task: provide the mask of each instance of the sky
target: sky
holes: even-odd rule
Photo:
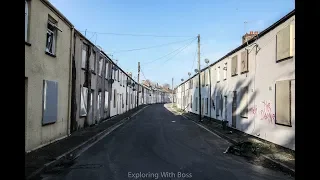
[[[89,40],[103,49],[114,61],[117,60],[119,66],[126,72],[132,72],[134,78],[138,76],[138,61],[141,66],[140,80],[148,79],[161,85],[167,82],[171,87],[172,78],[174,78],[174,87],[181,83],[181,79],[188,79],[188,72],[195,74],[194,69],[197,69],[197,41],[196,36],[200,33],[200,56],[201,68],[206,66],[204,59],[209,59],[209,64],[213,63],[230,51],[238,47],[242,42],[242,37],[246,32],[255,31],[262,31],[290,12],[295,8],[294,0],[49,0],[75,27],[79,31],[86,35]]]

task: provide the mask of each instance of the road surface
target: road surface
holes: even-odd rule
[[[251,179],[255,180],[264,179],[268,180],[289,179],[293,178],[280,172],[267,169],[263,167],[251,164],[241,157],[223,153],[230,144],[226,141],[200,127],[193,122],[171,112],[166,107],[169,105],[158,104],[149,106],[123,126],[114,131],[83,153],[71,166],[53,170],[52,172],[43,175],[43,180],[65,179],[66,180],[111,180],[144,179],[166,179],[170,180],[181,179],[210,180],[246,180]]]

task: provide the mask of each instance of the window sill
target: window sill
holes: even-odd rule
[[[231,77],[237,76],[239,74],[233,74],[235,75],[231,75]]]
[[[291,123],[290,125],[284,124],[283,124],[275,122],[276,125],[279,125],[288,127],[292,127]]]
[[[45,55],[46,54],[52,57],[56,57],[57,56],[47,51],[45,51]]]
[[[294,57],[292,56],[290,56],[285,58],[277,60],[276,59],[276,63],[277,63],[290,59]]]
[[[32,45],[30,43],[25,41],[25,45],[30,46]]]
[[[46,126],[51,125],[56,123],[56,121],[52,122],[46,123],[44,125],[42,122],[42,126]]]
[[[241,74],[249,73],[248,72],[248,70],[246,71],[241,72]]]
[[[91,69],[91,73],[95,75],[96,75],[96,72],[92,70]]]

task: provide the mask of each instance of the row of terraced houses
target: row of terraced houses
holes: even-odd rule
[[[227,121],[227,125],[231,128],[279,145],[290,149],[295,150],[295,10],[294,10],[260,33],[251,31],[242,37],[242,44],[221,58],[200,71],[200,87],[199,84],[199,72],[176,87],[174,100],[178,108],[180,108],[191,113],[199,114],[201,109],[201,115],[209,119],[214,119],[220,121]],[[200,88],[201,96],[199,96],[199,89]]]
[[[72,23],[49,2],[46,0],[25,0],[25,151],[29,152],[48,144],[68,136],[72,133],[78,130],[101,122],[111,117],[121,114],[144,104],[165,103],[170,101],[170,94],[168,89],[164,89],[148,86],[138,83],[132,78],[132,74],[124,71],[112,61],[102,49],[91,42],[75,28]]]

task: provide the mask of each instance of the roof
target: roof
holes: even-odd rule
[[[290,18],[295,15],[295,9],[293,10],[279,20],[264,30],[259,33],[257,35],[259,38],[265,35],[269,32],[274,29],[281,24]],[[224,56],[208,66],[200,70],[202,71],[199,72],[202,72],[216,64],[224,59],[229,56],[247,46],[255,42],[256,39],[254,38],[252,38],[245,43],[239,46],[233,50],[228,53]],[[178,85],[176,86],[178,87],[185,83],[199,74],[198,72],[191,77],[186,80]]]
[[[55,13],[57,14],[57,16],[63,20],[68,24],[70,25],[68,26],[74,27],[74,26],[61,12],[57,9],[47,0],[42,0],[40,1],[44,3],[42,4],[44,4]]]

